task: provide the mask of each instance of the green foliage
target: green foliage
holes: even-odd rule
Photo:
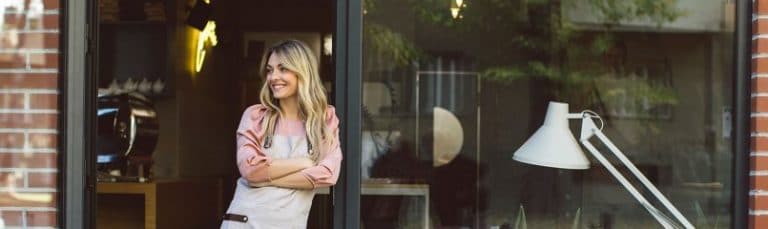
[[[383,58],[391,60],[397,65],[402,66],[408,65],[423,55],[413,44],[401,35],[381,25],[373,23],[369,23],[364,27],[365,41],[367,46],[374,52],[379,54]]]
[[[633,98],[641,98],[650,105],[658,105],[662,104],[671,105],[676,105],[678,102],[677,96],[674,90],[668,87],[663,86],[653,85],[646,80],[631,78],[621,78],[606,76],[602,76],[596,80],[598,87],[605,88],[603,91],[603,97],[609,100],[622,97]],[[621,102],[619,101],[614,101],[614,104]]]
[[[678,17],[683,16],[683,12],[675,8],[676,0],[589,0],[592,6],[598,10],[606,23],[617,23],[626,22],[632,20],[650,20],[654,22],[659,26],[667,22],[671,22],[677,19]]]
[[[621,75],[623,66],[618,66],[614,63],[598,63],[618,48],[616,34],[612,29],[618,24],[636,21],[650,21],[659,26],[672,22],[685,14],[675,7],[677,0],[466,0],[460,12],[463,17],[455,19],[450,15],[451,0],[402,0],[409,5],[403,8],[409,9],[424,23],[446,28],[462,37],[478,34],[497,34],[501,31],[512,36],[484,37],[484,41],[498,46],[494,54],[484,53],[479,65],[482,79],[504,84],[511,84],[524,79],[543,79],[549,81],[557,90],[552,92],[556,98],[589,97],[597,82],[601,82],[603,86],[611,85],[607,95],[643,96],[651,105],[662,104],[676,104],[676,97],[668,86],[641,80],[631,80]],[[377,53],[378,57],[392,60],[397,66],[406,66],[429,57],[409,40],[386,26],[367,20],[364,25],[364,37],[367,51]],[[602,32],[585,32],[576,28],[561,16],[563,7],[572,7],[580,4],[589,4],[604,25]],[[367,14],[375,14],[377,0],[363,0]],[[597,63],[587,67],[578,65],[579,60],[589,60]],[[583,107],[591,105],[591,101],[584,101]],[[517,57],[508,54],[515,53]]]

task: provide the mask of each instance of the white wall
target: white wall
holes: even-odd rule
[[[730,12],[734,9],[732,0],[677,0],[677,8],[681,11],[683,15],[673,22],[663,24],[660,31],[655,22],[648,20],[638,20],[623,22],[615,29],[619,30],[636,31],[645,31],[652,30],[656,32],[714,32],[727,30],[724,25],[728,24],[733,25],[731,14],[726,15],[726,11]],[[601,15],[595,14],[597,11],[588,0],[574,0],[564,2],[562,12],[565,20],[579,27],[587,29],[594,29],[602,27],[604,21]],[[731,22],[725,23],[726,17]]]

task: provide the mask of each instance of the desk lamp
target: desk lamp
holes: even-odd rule
[[[513,159],[528,164],[564,169],[589,169],[589,161],[569,129],[568,119],[581,119],[581,135],[579,141],[610,173],[664,228],[680,228],[680,226],[656,208],[607,160],[600,151],[595,148],[589,141],[593,137],[597,137],[631,172],[642,184],[646,188],[668,209],[685,229],[695,228],[677,209],[635,166],[607,137],[602,131],[603,121],[594,111],[584,111],[580,113],[568,113],[568,103],[550,102],[548,108],[543,125],[514,153]],[[595,124],[594,119],[600,120],[600,128]]]

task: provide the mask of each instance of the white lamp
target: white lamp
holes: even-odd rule
[[[589,162],[568,128],[567,119],[582,119],[580,142],[624,187],[664,228],[679,228],[679,225],[674,222],[651,204],[588,140],[595,135],[631,172],[674,216],[685,228],[695,228],[675,207],[626,157],[601,131],[603,122],[598,115],[590,111],[573,114],[568,114],[568,104],[550,101],[544,123],[514,154],[513,159],[524,163],[564,169],[585,169],[589,168]],[[601,127],[597,127],[592,118],[597,118],[601,123]]]
[[[513,159],[524,163],[542,166],[569,169],[589,169],[589,161],[584,154],[570,130],[568,124],[568,104],[562,103],[550,102],[543,125],[515,152]]]

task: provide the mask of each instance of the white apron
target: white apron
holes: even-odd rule
[[[236,221],[224,220],[221,225],[221,229],[305,229],[309,212],[315,192],[314,190],[304,190],[273,187],[251,187],[245,179],[241,177],[238,181],[234,196],[226,213],[248,216],[246,223]],[[265,149],[265,154],[274,159],[279,159],[299,157],[309,157],[305,136],[288,136],[274,135],[271,147]]]

